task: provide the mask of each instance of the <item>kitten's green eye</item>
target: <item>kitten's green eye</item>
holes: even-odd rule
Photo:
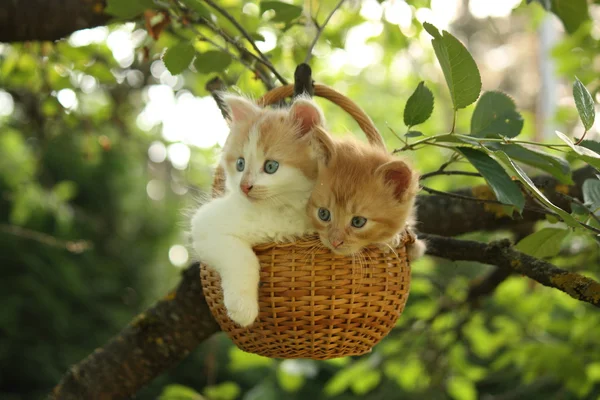
[[[264,171],[269,174],[273,174],[274,173],[278,170],[279,166],[279,164],[277,161],[271,160],[266,160],[264,166]]]
[[[326,222],[330,221],[331,218],[330,211],[324,208],[319,208],[318,211],[318,216],[322,221]]]
[[[351,225],[356,228],[361,228],[366,224],[367,220],[366,218],[358,216],[354,216],[351,221]]]
[[[245,159],[242,157],[241,157],[237,159],[236,163],[236,167],[237,171],[243,171],[245,167]]]

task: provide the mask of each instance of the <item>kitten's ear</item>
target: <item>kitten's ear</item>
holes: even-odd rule
[[[318,155],[319,159],[321,159],[326,166],[331,159],[335,151],[335,145],[333,140],[329,133],[324,130],[321,126],[316,126],[312,132],[311,139],[313,147]]]
[[[222,93],[224,94],[219,95],[227,107],[229,116],[228,121],[229,123],[233,123],[241,121],[246,120],[253,117],[258,114],[261,110],[261,108],[251,101],[243,97],[229,94]]]
[[[376,174],[382,178],[385,183],[391,185],[394,190],[394,196],[397,200],[402,201],[406,199],[410,195],[415,195],[418,188],[418,174],[406,163],[400,160],[394,160],[382,165],[376,170]]]
[[[303,136],[312,130],[316,126],[324,126],[324,116],[318,105],[308,97],[302,96],[295,99],[290,109],[289,114],[291,119],[299,123],[300,129],[300,135]]]

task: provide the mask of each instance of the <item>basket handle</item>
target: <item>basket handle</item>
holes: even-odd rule
[[[347,97],[332,88],[322,84],[314,84],[314,95],[327,99],[337,105],[353,117],[366,135],[369,142],[373,145],[385,149],[385,144],[381,135],[370,118],[357,104]],[[278,102],[286,98],[294,96],[294,85],[288,84],[271,90],[256,101],[258,105],[264,107]]]

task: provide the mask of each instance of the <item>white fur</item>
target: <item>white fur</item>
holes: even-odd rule
[[[257,258],[252,249],[253,245],[273,241],[281,241],[305,234],[311,230],[311,224],[306,216],[305,209],[309,193],[297,197],[296,201],[277,206],[269,202],[252,202],[242,194],[234,191],[214,200],[198,209],[192,220],[192,233],[194,249],[202,261],[216,270],[221,277],[225,306],[231,319],[242,326],[250,325],[258,316],[258,288],[260,267]]]
[[[220,274],[225,306],[231,319],[242,326],[249,326],[257,318],[259,309],[258,300],[258,291],[260,264],[251,247],[261,243],[291,240],[313,231],[312,225],[306,213],[306,205],[315,182],[309,179],[298,169],[281,162],[275,174],[268,174],[261,170],[267,157],[257,147],[258,130],[253,128],[244,146],[243,155],[246,165],[243,172],[226,168],[226,192],[224,197],[214,199],[199,208],[192,219],[192,240],[194,249],[200,260],[214,269]],[[244,194],[240,188],[242,181],[260,189],[260,196],[250,198]],[[310,137],[298,138],[298,146],[310,146]],[[311,155],[316,166],[316,154]],[[241,111],[247,111],[242,104]]]

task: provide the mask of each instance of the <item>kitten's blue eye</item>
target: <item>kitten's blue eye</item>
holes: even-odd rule
[[[366,218],[358,216],[354,216],[351,221],[351,225],[356,228],[361,228],[366,224],[367,220]]]
[[[319,208],[318,211],[318,216],[321,220],[326,222],[330,221],[331,218],[330,211],[324,208]]]
[[[236,167],[237,171],[243,171],[245,167],[245,159],[241,157],[237,159],[236,163]]]
[[[269,174],[273,174],[274,173],[278,170],[279,166],[279,164],[277,161],[271,160],[266,160],[264,166],[264,171]]]

